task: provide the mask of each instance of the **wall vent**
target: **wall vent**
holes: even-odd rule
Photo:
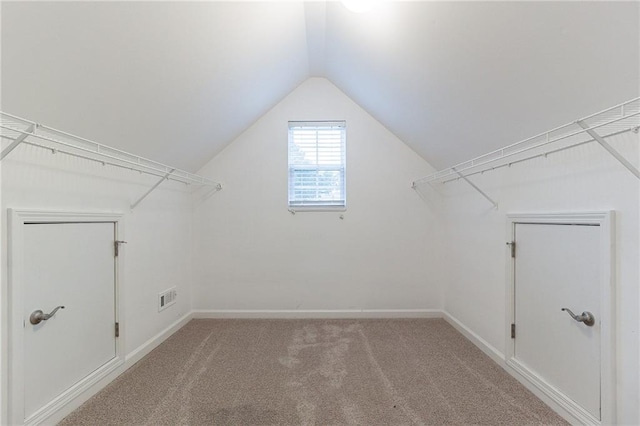
[[[159,312],[165,309],[174,304],[175,304],[177,296],[177,290],[175,286],[171,288],[166,290],[158,294],[158,310]]]

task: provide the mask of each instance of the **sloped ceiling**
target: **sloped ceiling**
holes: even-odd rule
[[[378,2],[373,10],[362,15],[349,12],[340,2],[2,2],[2,110],[37,121],[194,172],[309,76],[322,76],[331,81],[433,165],[444,167],[640,95],[640,2]]]
[[[304,7],[301,3],[117,2],[2,2],[2,110],[180,168],[195,171],[288,93],[308,77]]]
[[[337,3],[328,4],[326,35],[326,75],[335,84],[433,165],[443,168],[542,132],[638,96],[640,92],[640,2],[490,2],[422,2],[382,3],[376,10],[355,17]]]

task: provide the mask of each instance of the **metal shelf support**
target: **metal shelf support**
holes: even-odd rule
[[[0,161],[3,159],[29,136],[34,134],[36,127],[37,129],[37,124],[33,123],[26,129],[24,133],[22,133],[9,145],[1,152],[0,157]]]
[[[596,141],[608,152],[616,159],[625,167],[639,179],[640,179],[640,171],[625,158],[616,150],[608,143],[594,130],[590,128],[585,122],[581,120],[577,120],[576,123],[581,127]]]
[[[155,184],[144,194],[135,202],[131,205],[131,210],[132,210],[136,207],[159,186],[166,180],[168,180],[171,175],[175,170],[175,169],[176,168],[172,169]]]
[[[490,197],[476,185],[472,182],[464,175],[455,169],[455,167],[452,167],[452,170],[459,175],[459,177],[463,179],[466,182],[478,192],[493,205],[494,209],[498,209],[498,204]]]

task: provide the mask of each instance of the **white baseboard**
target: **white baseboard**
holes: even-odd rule
[[[505,369],[506,367],[505,358],[504,354],[462,323],[456,318],[447,312],[443,310],[443,318],[458,331],[473,343],[495,362]]]
[[[53,411],[45,418],[38,419],[38,422],[43,422],[46,424],[56,424],[96,394],[159,345],[188,322],[192,319],[192,312],[189,312],[172,324],[125,356],[124,362],[120,361],[120,364],[115,368],[110,370],[109,373],[93,383],[87,388],[76,394],[62,406]]]
[[[332,319],[383,318],[443,318],[443,312],[439,310],[423,309],[412,309],[410,310],[291,310],[206,310],[191,311],[126,355],[123,362],[103,377],[93,383],[87,388],[78,393],[61,407],[50,413],[47,417],[39,420],[54,424],[60,421],[122,374],[194,318],[281,318],[285,319],[304,318]]]
[[[134,350],[129,353],[125,356],[125,370],[137,362],[185,325],[193,318],[193,311],[190,311],[175,322],[151,338]]]
[[[196,310],[192,311],[193,318],[198,319],[219,319],[223,318],[234,319],[345,319],[388,318],[443,318],[443,311],[436,309],[364,309],[362,310]]]
[[[563,394],[543,378],[537,375],[515,359],[510,359],[507,364],[516,374],[512,373],[507,369],[514,377],[518,378],[517,375],[522,377],[529,383],[524,383],[527,388],[553,408],[570,423],[582,425],[600,425],[602,422],[594,417],[583,408]],[[544,398],[538,395],[539,393],[548,398],[561,407],[556,409],[553,404],[549,404]]]
[[[45,423],[54,424],[61,420],[108,383],[107,378],[113,376],[112,380],[120,374],[124,361],[120,357],[116,357],[70,388],[24,421],[25,426],[33,426]]]
[[[504,354],[462,323],[456,318],[447,312],[443,310],[443,318],[465,337],[481,350],[495,362],[536,396],[567,421],[572,424],[583,424],[582,419],[576,416],[571,412],[565,408],[565,404],[559,399],[547,393],[527,377],[507,363],[506,359]]]
[[[536,386],[516,370],[507,365],[504,354],[446,311],[435,309],[390,309],[388,310],[194,310],[188,313],[125,356],[125,361],[120,367],[79,395],[59,410],[51,415],[46,421],[54,423],[58,422],[81,405],[158,346],[192,319],[343,319],[408,318],[442,318],[446,321],[528,389],[560,415],[572,424],[578,424],[577,419],[560,404]]]

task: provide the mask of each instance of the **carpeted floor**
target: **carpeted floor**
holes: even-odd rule
[[[61,425],[387,425],[458,425],[462,424],[507,425],[566,424],[562,419],[443,320],[437,319],[395,320],[193,320],[111,384],[62,421]]]

